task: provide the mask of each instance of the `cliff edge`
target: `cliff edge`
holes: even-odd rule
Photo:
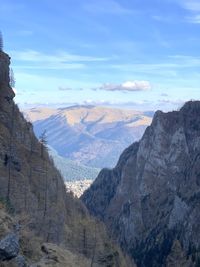
[[[200,165],[200,101],[190,101],[183,106],[180,110],[166,113],[157,110],[152,123],[146,130],[141,140],[127,148],[121,156],[117,165],[113,170],[104,169],[100,173],[96,180],[92,185],[84,194],[82,199],[92,214],[96,216],[105,222],[111,234],[118,242],[123,250],[127,252],[136,262],[139,267],[164,266],[199,266],[200,258]]]
[[[1,267],[10,266],[55,266],[59,267],[66,266],[79,266],[83,267],[92,266],[134,266],[122,254],[121,250],[112,242],[109,239],[107,233],[103,224],[90,216],[82,203],[71,194],[67,194],[63,179],[50,158],[44,143],[38,141],[33,132],[32,125],[26,121],[13,100],[15,94],[10,86],[9,71],[10,59],[8,55],[0,51],[0,223],[0,263]]]

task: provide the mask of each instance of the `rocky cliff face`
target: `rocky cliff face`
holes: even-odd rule
[[[144,267],[157,266],[199,266],[200,258],[200,144],[200,101],[186,103],[179,111],[164,113],[160,111],[156,112],[151,126],[147,128],[140,142],[135,143],[125,150],[121,156],[117,165],[113,170],[106,169],[102,170],[94,183],[85,193],[82,198],[91,213],[105,222],[113,237],[117,239],[122,248],[134,258],[138,266]]]
[[[76,199],[70,194],[66,194],[65,186],[62,177],[53,164],[44,145],[36,139],[31,124],[27,122],[19,111],[13,100],[14,93],[9,85],[9,67],[10,61],[9,56],[0,51],[0,223],[0,266],[24,266],[21,261],[25,261],[30,265],[35,262],[35,266],[126,266],[130,266],[119,249],[109,240],[103,225],[89,216],[87,211],[80,201]],[[15,238],[17,250],[12,254],[6,250],[9,246],[10,238],[9,234]],[[21,252],[19,259],[14,256]],[[64,254],[69,255],[69,257],[63,257]]]
[[[24,212],[30,215],[32,219],[28,222],[31,226],[38,234],[42,234],[44,238],[54,242],[61,242],[63,238],[64,225],[66,221],[66,205],[67,197],[65,193],[65,188],[61,177],[59,173],[55,168],[49,159],[48,154],[44,146],[40,144],[33,133],[32,125],[26,122],[13,101],[14,94],[9,85],[9,57],[1,52],[0,57],[1,66],[0,81],[1,86],[0,91],[0,179],[0,192],[1,198],[6,200],[13,208],[18,213]]]

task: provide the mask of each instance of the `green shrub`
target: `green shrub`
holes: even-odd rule
[[[1,206],[3,206],[9,214],[13,215],[15,211],[14,207],[13,206],[10,201],[11,200],[8,200],[2,197],[0,197],[0,202]]]

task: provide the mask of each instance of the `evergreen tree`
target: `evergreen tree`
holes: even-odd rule
[[[4,51],[3,50],[3,36],[1,30],[0,32],[0,52]]]
[[[44,153],[45,148],[47,148],[47,139],[46,130],[44,130],[40,136],[39,139],[41,146],[41,156],[43,159]]]

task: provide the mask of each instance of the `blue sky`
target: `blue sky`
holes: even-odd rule
[[[0,28],[4,37],[4,50],[12,56],[12,67],[15,73],[17,94],[16,101],[21,104],[26,103],[73,103],[110,104],[143,109],[165,109],[178,108],[184,101],[200,98],[200,89],[199,85],[200,77],[200,1],[194,0],[77,0],[28,0],[1,0],[0,11]]]

